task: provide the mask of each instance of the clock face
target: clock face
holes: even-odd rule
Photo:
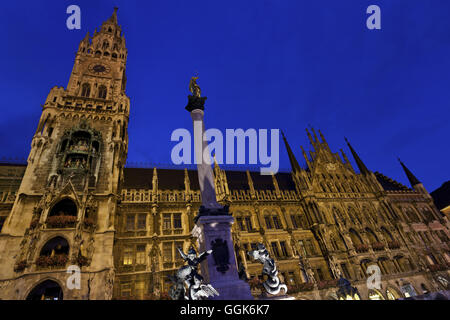
[[[91,64],[89,67],[89,71],[95,74],[101,75],[105,75],[105,74],[109,73],[110,69],[109,66],[102,64]]]

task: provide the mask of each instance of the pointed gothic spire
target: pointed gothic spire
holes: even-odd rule
[[[308,129],[306,127],[305,131],[306,129],[307,135],[308,137],[312,146],[315,147],[315,143]]]
[[[114,11],[112,15],[109,19],[109,21],[110,21],[115,24],[117,24],[117,13],[118,7],[114,7]]]
[[[292,169],[295,172],[300,172],[301,170],[300,166],[297,161],[291,149],[283,132],[282,130],[281,132],[285,145],[286,149],[288,154]]]
[[[414,186],[421,183],[413,174],[405,165],[400,159],[399,157],[398,160],[400,163],[411,185],[411,186],[415,187]]]
[[[346,137],[345,140],[346,142],[359,169],[360,173],[366,175],[370,173],[370,172],[365,165],[348,141]]]
[[[152,183],[152,189],[155,195],[156,196],[158,189],[158,181],[157,170],[155,166],[153,170]]]
[[[90,35],[88,30],[85,36],[82,41],[85,42],[87,42],[89,44],[90,43],[89,38],[90,40]]]
[[[184,178],[185,190],[188,195],[190,192],[190,181],[187,168],[185,168],[184,171]]]

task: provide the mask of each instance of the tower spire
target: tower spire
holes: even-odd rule
[[[406,175],[412,187],[413,187],[416,185],[421,184],[421,183],[413,174],[405,165],[400,159],[399,157],[398,160],[402,167],[405,172]]]
[[[281,132],[285,145],[289,158],[292,169],[295,172],[300,172],[301,170],[300,166],[293,153],[291,149],[283,132],[282,130]]]
[[[114,7],[114,11],[110,18],[109,17],[109,21],[110,21],[115,24],[117,24],[117,15],[118,7]]]
[[[358,167],[361,174],[368,175],[370,172],[365,165],[358,155],[349,142],[345,136],[345,140],[347,144]]]

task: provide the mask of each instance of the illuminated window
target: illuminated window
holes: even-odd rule
[[[126,220],[126,229],[127,231],[134,230],[135,226],[135,216],[133,215],[127,215]]]
[[[280,243],[281,251],[283,256],[286,257],[288,256],[288,252],[286,247],[286,243],[285,241],[281,241]]]
[[[166,243],[163,243],[163,258],[164,262],[172,262],[173,257],[172,256],[172,243],[168,242],[164,242]]]
[[[179,229],[182,228],[182,224],[181,213],[174,213],[173,216],[173,225],[175,229]]]
[[[294,228],[297,229],[298,227],[297,220],[295,215],[291,215],[291,221]]]
[[[378,292],[374,290],[370,290],[369,293],[369,300],[384,300],[383,296]]]
[[[145,263],[145,245],[139,245],[137,246],[136,255],[136,264],[140,265],[144,265]]]
[[[170,230],[171,228],[171,214],[165,214],[163,218],[163,229],[166,230]]]
[[[90,85],[88,83],[84,83],[82,86],[82,90],[81,95],[83,97],[89,97],[90,95]]]
[[[280,222],[278,216],[273,216],[273,222],[276,229],[281,229],[282,227]]]
[[[271,229],[273,228],[272,225],[272,221],[269,216],[265,216],[265,222],[267,229]]]
[[[124,246],[123,260],[123,264],[126,265],[132,265],[133,261],[133,250],[131,246],[126,246],[125,248]]]
[[[346,264],[344,263],[343,263],[339,266],[341,266],[341,269],[343,273],[343,275],[346,279],[350,279],[351,278]]]
[[[100,85],[102,86],[99,86],[98,93],[98,98],[105,99],[106,99],[107,94],[107,90],[105,86],[104,85]]]
[[[386,291],[386,295],[388,300],[395,300],[397,299],[391,290],[387,289]]]
[[[306,252],[310,255],[316,255],[316,251],[313,243],[312,240],[307,240],[305,241],[306,247]]]
[[[237,217],[236,220],[238,226],[240,231],[244,231],[245,230],[244,228],[243,219],[241,217]]]
[[[142,230],[142,229],[146,229],[146,214],[139,214],[138,217],[137,229]]]
[[[279,254],[278,246],[276,242],[272,242],[271,245],[273,253],[275,257],[280,257],[280,252]]]
[[[252,221],[251,223],[251,219],[248,215],[246,218],[245,216],[245,222],[247,229],[247,231],[249,231],[253,230]]]
[[[307,254],[304,242],[303,240],[299,240],[299,244],[302,251],[300,254],[304,256],[308,255]]]

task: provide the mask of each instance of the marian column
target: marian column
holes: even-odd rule
[[[231,300],[238,300],[253,299],[251,294],[249,285],[244,281],[239,279],[234,249],[233,241],[231,235],[231,229],[234,219],[229,212],[228,206],[222,206],[217,202],[214,184],[214,179],[210,156],[207,142],[204,138],[204,104],[207,97],[201,97],[201,93],[200,88],[196,82],[199,77],[192,77],[189,85],[189,89],[193,95],[188,95],[188,104],[185,109],[190,112],[193,121],[194,131],[194,145],[202,203],[200,207],[198,215],[194,218],[195,226],[192,232],[193,236],[197,237],[199,246],[199,251],[203,252],[208,250],[212,250],[212,254],[208,256],[206,261],[201,264],[201,271],[206,283],[210,283],[220,294],[212,299]]]

